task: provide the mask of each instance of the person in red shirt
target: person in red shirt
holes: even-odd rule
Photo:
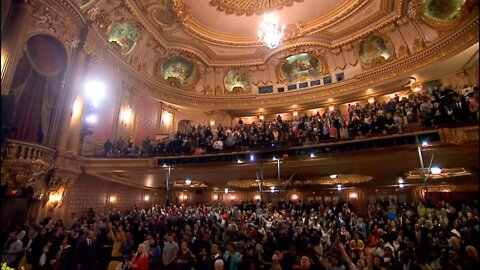
[[[132,259],[131,269],[140,270],[148,270],[148,255],[145,251],[145,245],[143,244],[139,244],[137,252]]]

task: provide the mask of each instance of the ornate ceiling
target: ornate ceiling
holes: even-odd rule
[[[252,108],[286,108],[293,103],[302,106],[340,97],[359,95],[360,91],[411,76],[414,72],[435,62],[454,55],[478,42],[478,9],[474,0],[438,0],[322,0],[320,6],[317,0],[226,1],[214,0],[59,0],[53,1],[35,0],[35,27],[60,35],[54,26],[56,18],[63,18],[64,35],[59,37],[68,47],[75,48],[77,42],[71,34],[80,31],[78,26],[67,27],[73,22],[89,27],[89,32],[84,50],[97,62],[106,64],[126,76],[130,83],[146,95],[178,107],[195,108],[199,110],[240,108],[252,112]],[[257,38],[258,26],[263,14],[273,10],[287,26],[285,39],[277,49],[269,50]],[[280,91],[290,85],[306,82],[308,87],[295,91]],[[261,87],[271,87],[265,96],[261,94]],[[319,80],[318,86],[308,82]],[[323,78],[330,76],[329,83]]]

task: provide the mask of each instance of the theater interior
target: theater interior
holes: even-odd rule
[[[62,220],[64,224],[89,212],[100,216],[146,209],[175,213],[207,206],[229,214],[248,205],[270,210],[287,206],[298,210],[313,205],[333,206],[344,204],[359,216],[371,216],[371,207],[379,202],[395,204],[425,204],[431,209],[445,202],[458,206],[474,203],[478,208],[479,182],[479,14],[477,1],[470,0],[49,0],[1,0],[1,90],[2,98],[1,207],[2,247],[13,229],[18,231],[35,221]],[[88,269],[106,269],[107,261],[72,264],[38,264],[38,257],[30,269]],[[238,267],[228,258],[223,269],[274,269],[271,255],[262,266]],[[185,261],[179,260],[178,265],[151,266],[107,269],[175,269]],[[292,269],[323,269],[310,257],[308,265]],[[18,256],[12,265],[22,264],[22,256]],[[478,211],[473,212],[478,225]]]

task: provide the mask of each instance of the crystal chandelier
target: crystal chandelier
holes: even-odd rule
[[[285,25],[280,23],[280,18],[273,13],[269,13],[264,15],[263,19],[260,24],[258,34],[259,39],[270,49],[276,48],[280,43],[283,38],[285,27]]]

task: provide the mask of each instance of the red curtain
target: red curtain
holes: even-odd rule
[[[43,143],[45,138],[49,131],[51,117],[58,95],[60,92],[63,78],[67,63],[67,58],[65,50],[61,43],[54,38],[47,35],[35,35],[27,41],[27,46],[15,72],[12,84],[11,92],[15,95],[16,104],[15,105],[14,124],[16,128],[12,135],[13,138],[36,143]]]

